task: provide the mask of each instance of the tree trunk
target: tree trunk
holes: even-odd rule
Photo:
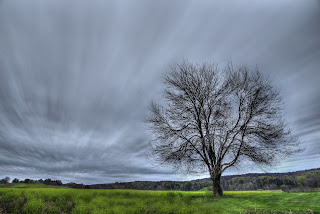
[[[213,187],[212,192],[213,190],[213,196],[223,196],[223,191],[220,183],[221,179],[221,174],[214,174],[211,178],[213,183]]]

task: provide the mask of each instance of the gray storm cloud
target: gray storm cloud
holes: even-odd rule
[[[290,171],[318,167],[320,162],[320,99],[319,95],[320,65],[320,30],[318,26],[320,19],[320,6],[318,1],[235,1],[229,2],[207,1],[113,1],[46,1],[34,0],[26,2],[20,1],[1,0],[0,5],[0,171],[3,176],[23,178],[54,178],[68,182],[99,183],[119,181],[146,180],[183,179],[166,168],[153,168],[149,163],[146,150],[150,135],[145,129],[143,122],[147,112],[148,105],[152,99],[158,99],[161,88],[160,78],[171,63],[186,58],[193,62],[212,61],[222,65],[231,58],[235,64],[245,63],[252,67],[256,65],[273,80],[276,86],[282,88],[285,105],[286,118],[290,122],[294,132],[306,147],[306,151],[283,162],[279,167],[278,171]]]

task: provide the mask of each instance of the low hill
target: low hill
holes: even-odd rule
[[[221,183],[223,190],[230,191],[266,190],[282,190],[288,192],[301,192],[320,191],[320,168],[314,169],[284,173],[251,173],[240,175],[232,175],[222,176]],[[212,188],[212,181],[208,178],[200,179],[189,181],[146,181],[124,182],[120,182],[105,184],[83,185],[85,184],[70,183],[64,184],[59,180],[43,179],[37,180],[25,179],[24,182],[14,178],[13,183],[8,183],[6,179],[2,179],[2,185],[0,182],[0,187],[25,188],[44,188],[49,187],[62,188],[69,187],[67,188],[86,189],[124,189],[147,190],[170,190],[193,191],[202,191],[206,190],[210,191]]]
[[[311,191],[320,188],[320,168],[314,169],[284,173],[251,173],[240,175],[232,175],[222,176],[221,184],[224,190],[234,191],[257,190],[261,189],[266,190],[274,190],[281,189],[284,191],[300,191],[298,192]],[[87,185],[86,188],[95,189],[126,189],[149,190],[173,190],[194,191],[198,191],[204,188],[210,190],[212,184],[210,178],[200,179],[189,181],[155,181],[157,182],[147,181],[123,182],[108,184],[103,184]]]

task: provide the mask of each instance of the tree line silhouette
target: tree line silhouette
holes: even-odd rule
[[[308,170],[286,173],[261,173],[238,175],[222,176],[221,180],[221,184],[224,189],[228,191],[264,190],[278,190],[280,189],[287,192],[308,192],[316,190],[320,188],[320,168],[318,169]],[[20,183],[33,184],[41,184],[65,187],[83,189],[125,189],[148,190],[196,191],[203,190],[212,190],[212,183],[210,178],[194,180],[192,181],[146,181],[124,182],[118,182],[110,184],[98,184],[90,185],[80,184],[72,182],[63,184],[61,180],[43,179],[36,180],[28,179],[20,180],[16,178],[12,180],[11,184],[10,183],[10,177],[6,177],[0,180],[0,183],[5,185],[5,186]]]

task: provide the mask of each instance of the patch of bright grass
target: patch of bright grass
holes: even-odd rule
[[[0,205],[3,213],[73,213],[77,214],[86,213],[182,213],[283,213],[320,213],[320,192],[308,193],[287,193],[280,191],[248,191],[224,192],[224,197],[213,197],[211,192],[156,191],[128,190],[93,190],[42,188],[0,188]]]

